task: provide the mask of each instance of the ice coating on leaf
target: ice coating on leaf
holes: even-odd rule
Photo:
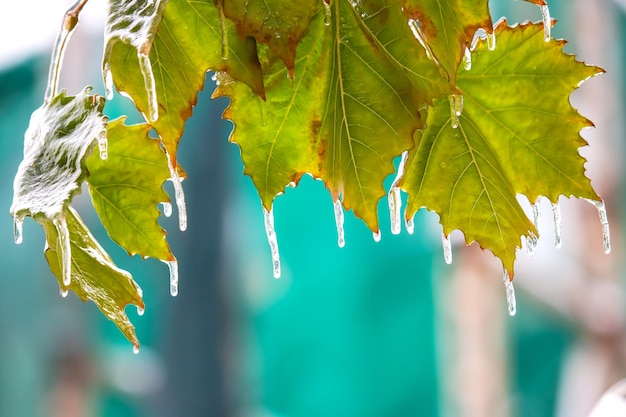
[[[184,191],[182,185],[182,179],[179,175],[177,169],[173,165],[168,155],[168,165],[170,172],[171,177],[170,180],[174,186],[175,196],[175,201],[177,206],[179,223],[179,229],[184,232],[187,228],[187,218],[186,205]]]
[[[110,57],[114,44],[119,41],[130,45],[136,49],[141,72],[143,76],[148,100],[150,121],[156,121],[158,117],[158,107],[155,83],[149,56],[152,44],[167,0],[109,0],[108,14],[105,29],[105,46],[102,67],[106,93],[110,100],[113,94],[112,83],[112,77],[110,67]]]
[[[494,30],[493,32],[489,33],[487,33],[487,41],[488,49],[492,51],[494,51],[496,47],[496,35]]]
[[[451,242],[448,235],[447,237],[444,232],[443,234],[442,232],[442,243],[444,258],[446,264],[451,264],[452,262],[452,251]]]
[[[20,163],[14,182],[14,193],[11,214],[18,219],[29,216],[39,219],[53,220],[62,216],[74,195],[80,192],[81,185],[87,174],[84,162],[91,152],[99,135],[106,127],[107,119],[101,112],[104,105],[104,98],[89,95],[91,88],[86,88],[75,97],[68,97],[63,91],[32,114],[30,124],[25,134],[24,145],[24,160]]]
[[[378,243],[379,242],[381,241],[381,233],[379,229],[378,231],[374,232],[373,233],[373,237],[374,241]]]
[[[14,240],[16,244],[21,244],[23,240],[23,219],[18,216],[14,216]]]
[[[404,169],[408,156],[408,151],[404,151],[402,154],[401,160],[398,166],[397,173],[388,194],[388,201],[391,224],[391,232],[396,235],[401,232],[401,209],[402,203],[400,189],[399,185],[403,178],[405,169]]]
[[[544,41],[549,42],[551,38],[551,29],[552,23],[549,8],[547,4],[544,4],[539,6],[541,11],[544,28]]]
[[[558,203],[553,203],[552,206],[554,225],[555,240],[554,242],[555,248],[560,248],[562,243],[561,241],[562,227],[561,212],[560,207]]]
[[[471,52],[469,48],[466,48],[464,53],[463,62],[463,66],[466,71],[470,71],[472,66],[472,59]]]
[[[273,274],[275,278],[280,278],[281,274],[281,269],[279,252],[276,235],[274,227],[274,223],[273,208],[268,211],[263,207],[264,220],[266,233],[271,252],[273,269]]]
[[[178,284],[179,280],[178,269],[178,263],[176,259],[170,261],[162,261],[167,265],[169,269],[170,283],[170,294],[174,297],[178,295]]]
[[[338,239],[338,245],[341,249],[345,246],[344,227],[344,213],[341,201],[338,199],[333,201],[335,219],[337,231]]]
[[[462,95],[453,95],[455,94],[449,96],[450,107],[451,117],[451,124],[452,128],[458,128],[460,115],[462,115],[464,103]]]
[[[107,134],[106,130],[104,130],[99,134],[98,139],[98,143],[99,155],[102,160],[106,160],[108,157],[108,145]]]
[[[611,251],[610,235],[609,224],[606,210],[605,205],[603,201],[598,201],[587,199],[586,200],[590,203],[595,206],[598,212],[599,219],[602,227],[603,241],[603,248],[605,254],[609,254]]]
[[[511,278],[510,280],[509,272],[504,268],[503,276],[503,280],[505,287],[507,302],[508,310],[508,314],[513,317],[516,313],[516,299],[514,287]]]
[[[413,34],[420,44],[424,49],[428,58],[433,61],[437,61],[436,60],[430,47],[425,41],[420,29],[418,22],[412,19],[411,18],[408,22],[410,28]]]

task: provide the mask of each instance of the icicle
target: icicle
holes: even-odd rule
[[[110,64],[107,57],[103,64],[103,78],[104,82],[105,94],[107,100],[112,100],[114,96],[113,85],[113,78],[112,73],[110,68]]]
[[[487,41],[488,49],[491,51],[495,50],[496,46],[496,39],[495,32],[492,31],[491,33],[487,33]]]
[[[414,231],[414,217],[408,218],[406,216],[406,209],[405,211],[405,227],[407,231],[410,235],[413,235]]]
[[[324,5],[324,13],[325,11],[324,18],[324,22],[325,26],[329,26],[331,25],[332,17],[330,3],[331,0],[322,0],[322,1]]]
[[[337,200],[333,201],[334,211],[335,218],[338,238],[338,247],[343,248],[345,244],[344,231],[344,211],[341,202],[338,198]]]
[[[162,202],[161,205],[162,205],[163,213],[165,217],[170,217],[172,213],[172,204],[169,202]]]
[[[108,157],[108,145],[107,132],[108,131],[104,130],[99,134],[98,139],[98,141],[99,155],[102,160],[106,160]]]
[[[143,316],[145,311],[143,308],[139,307],[137,307],[137,313],[139,316]]]
[[[170,294],[174,297],[178,295],[178,284],[179,280],[178,269],[178,264],[176,259],[170,261],[161,261],[168,266],[169,270],[170,280]]]
[[[516,313],[516,300],[514,287],[509,275],[508,270],[504,269],[503,277],[503,281],[505,286],[508,309],[509,316],[514,316]]]
[[[442,233],[442,242],[444,258],[446,264],[451,264],[452,262],[452,251],[451,242],[448,236],[447,238],[445,234],[446,233]]]
[[[527,252],[529,256],[533,256],[536,252],[537,247],[539,242],[538,236],[531,232],[529,237],[528,235],[526,240],[527,244]],[[533,217],[533,223],[536,230],[538,231],[539,229],[540,218],[539,201],[532,205]]]
[[[70,292],[66,289],[64,289],[61,287],[59,288],[59,292],[61,296],[61,297],[66,298],[68,296],[68,292]]]
[[[607,215],[605,205],[603,201],[596,201],[587,199],[587,201],[596,207],[598,211],[598,213],[602,228],[603,238],[604,253],[608,255],[611,251],[610,236],[609,224]]]
[[[554,222],[555,244],[555,248],[561,248],[561,235],[562,229],[561,218],[561,214],[560,207],[558,203],[552,203],[552,207]]]
[[[380,242],[381,238],[381,233],[379,229],[377,232],[373,232],[373,238],[375,242]]]
[[[464,104],[462,95],[453,95],[455,94],[449,96],[450,107],[451,113],[451,122],[452,128],[458,128],[459,123],[459,119],[462,114]]]
[[[149,121],[153,122],[158,119],[158,105],[155,81],[149,56],[139,51],[138,55],[140,70],[143,76],[144,84],[147,94],[149,115],[148,113]]]
[[[23,240],[23,218],[20,217],[16,215],[14,217],[14,240],[16,244],[21,244]]]
[[[133,345],[133,352],[135,355],[139,354],[140,350],[139,346]]]
[[[465,51],[463,59],[463,64],[464,68],[466,71],[470,71],[472,67],[472,59],[471,52],[469,48],[465,48]]]
[[[170,180],[173,184],[175,193],[175,199],[177,207],[179,219],[179,228],[181,231],[185,231],[187,227],[187,218],[185,198],[183,189],[182,184],[182,180],[178,174],[176,168],[174,168],[168,154],[168,165],[170,172],[171,177]]]
[[[399,184],[404,175],[404,169],[408,156],[408,151],[404,151],[402,154],[401,160],[398,166],[397,173],[388,194],[388,202],[391,224],[391,230],[392,234],[397,235],[401,232],[401,208],[402,204],[401,195]]]
[[[266,233],[271,252],[273,268],[273,274],[275,278],[280,278],[281,274],[281,269],[279,253],[276,234],[275,235],[274,224],[273,207],[269,212],[263,207],[264,220],[265,224]]]
[[[65,287],[69,286],[71,282],[71,245],[69,232],[67,223],[64,217],[59,217],[53,221],[58,234],[59,250],[61,251],[62,269],[62,282]]]
[[[552,23],[550,15],[549,8],[547,4],[545,4],[540,6],[544,28],[544,38],[545,42],[549,42],[551,38],[551,29]]]

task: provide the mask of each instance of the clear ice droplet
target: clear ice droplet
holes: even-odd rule
[[[174,186],[175,196],[175,200],[177,207],[179,219],[179,228],[181,231],[185,231],[187,227],[187,217],[185,197],[182,185],[182,178],[179,176],[177,171],[172,164],[168,154],[168,165],[170,172],[170,180]]]
[[[59,242],[59,248],[61,252],[62,268],[62,282],[65,287],[69,287],[71,280],[71,245],[69,232],[65,217],[59,217],[53,221],[54,224],[57,231]]]
[[[20,217],[16,215],[14,217],[14,240],[16,244],[21,244],[23,241],[23,218]]]
[[[545,4],[540,6],[544,28],[544,40],[545,42],[549,42],[551,38],[551,27],[552,23],[549,8],[547,4]]]
[[[587,199],[588,202],[595,206],[598,211],[598,213],[602,228],[603,240],[604,253],[608,255],[611,251],[610,235],[609,224],[606,210],[605,205],[603,201],[599,201],[591,200]]]
[[[68,295],[69,291],[67,289],[63,289],[62,287],[59,288],[59,292],[61,296],[61,297],[66,298]]]
[[[509,275],[508,271],[504,268],[503,277],[503,281],[505,286],[507,302],[508,310],[508,314],[513,317],[516,313],[516,299],[514,287]]]
[[[133,345],[133,352],[135,355],[139,354],[140,350],[139,346]]]
[[[560,248],[562,243],[561,241],[562,225],[561,216],[561,212],[560,207],[558,203],[552,203],[552,207],[554,222],[554,226],[555,240],[554,242],[555,248]]]
[[[449,238],[450,237],[446,237],[445,233],[442,233],[442,243],[444,258],[446,264],[451,264],[452,262],[452,251],[451,242]]]
[[[273,207],[269,212],[263,207],[264,220],[266,233],[271,252],[273,268],[273,272],[274,278],[280,278],[281,274],[281,269],[279,251],[276,234],[274,228],[274,224]]]
[[[322,2],[324,6],[324,22],[325,26],[331,26],[332,16],[330,4],[330,0],[323,0]]]
[[[170,217],[172,214],[172,204],[169,202],[162,202],[161,205],[162,205],[163,213],[165,217]]]
[[[153,122],[157,120],[159,116],[158,113],[158,102],[156,90],[156,85],[149,56],[142,53],[143,52],[138,52],[138,57],[140,69],[143,76],[145,89],[146,89],[148,101],[148,115],[149,121]]]
[[[335,218],[338,238],[338,245],[341,249],[345,246],[344,227],[344,211],[341,202],[338,198],[337,200],[333,201],[334,211]]]
[[[466,71],[470,71],[472,67],[472,59],[471,52],[469,48],[465,48],[465,51],[463,59],[463,64],[464,68]]]
[[[451,122],[452,128],[458,128],[459,123],[459,119],[462,114],[464,103],[462,95],[453,95],[455,94],[449,96],[450,107],[451,115]]]
[[[143,308],[139,307],[137,307],[137,313],[139,316],[143,316],[145,312],[145,310]]]
[[[178,295],[178,285],[179,281],[178,268],[178,264],[176,259],[170,261],[161,261],[168,265],[169,270],[170,280],[170,294],[174,297]]]
[[[381,240],[381,233],[379,229],[377,232],[373,232],[373,238],[375,242],[380,242]]]

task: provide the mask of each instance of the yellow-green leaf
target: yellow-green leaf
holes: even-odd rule
[[[591,124],[569,104],[569,95],[583,81],[600,72],[600,68],[587,66],[562,52],[563,41],[544,42],[543,25],[534,23],[509,28],[504,20],[496,29],[497,48],[491,52],[482,41],[476,48],[471,70],[460,69],[457,78],[464,104],[461,116],[456,121],[447,100],[440,100],[429,112],[427,127],[407,168],[403,187],[409,194],[407,217],[411,217],[422,206],[439,213],[446,236],[454,229],[462,230],[468,244],[475,241],[501,259],[506,269],[512,274],[516,249],[523,234],[529,237],[537,232],[516,201],[517,194],[523,194],[533,203],[542,195],[554,202],[562,195],[599,199],[584,174],[584,158],[577,152],[585,143],[578,132]]]
[[[160,146],[158,141],[149,137],[150,125],[142,124],[129,126],[124,123],[125,117],[108,123],[108,158],[102,161],[97,154],[86,160],[90,175],[87,180],[94,207],[111,238],[128,251],[130,255],[138,254],[144,257],[151,257],[166,261],[174,260],[166,239],[166,232],[158,223],[159,211],[156,204],[170,201],[162,185],[170,176],[166,156]]]
[[[123,310],[129,304],[133,304],[141,309],[145,308],[142,298],[140,289],[129,273],[116,267],[110,257],[93,237],[78,215],[73,209],[69,208],[65,216],[70,237],[72,258],[71,267],[71,282],[69,287],[64,286],[62,274],[61,246],[56,228],[52,222],[46,220],[42,222],[46,235],[47,243],[45,253],[46,258],[52,271],[56,276],[62,291],[72,290],[84,301],[90,300],[94,302],[104,315],[113,322],[134,346],[138,349],[139,345],[133,326]]]

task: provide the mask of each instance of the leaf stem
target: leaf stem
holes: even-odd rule
[[[44,99],[47,104],[57,93],[60,74],[63,59],[66,47],[72,34],[78,23],[78,17],[84,6],[88,0],[78,0],[74,5],[67,10],[64,16],[61,29],[56,39],[52,55],[52,60],[50,66],[47,86]]]

